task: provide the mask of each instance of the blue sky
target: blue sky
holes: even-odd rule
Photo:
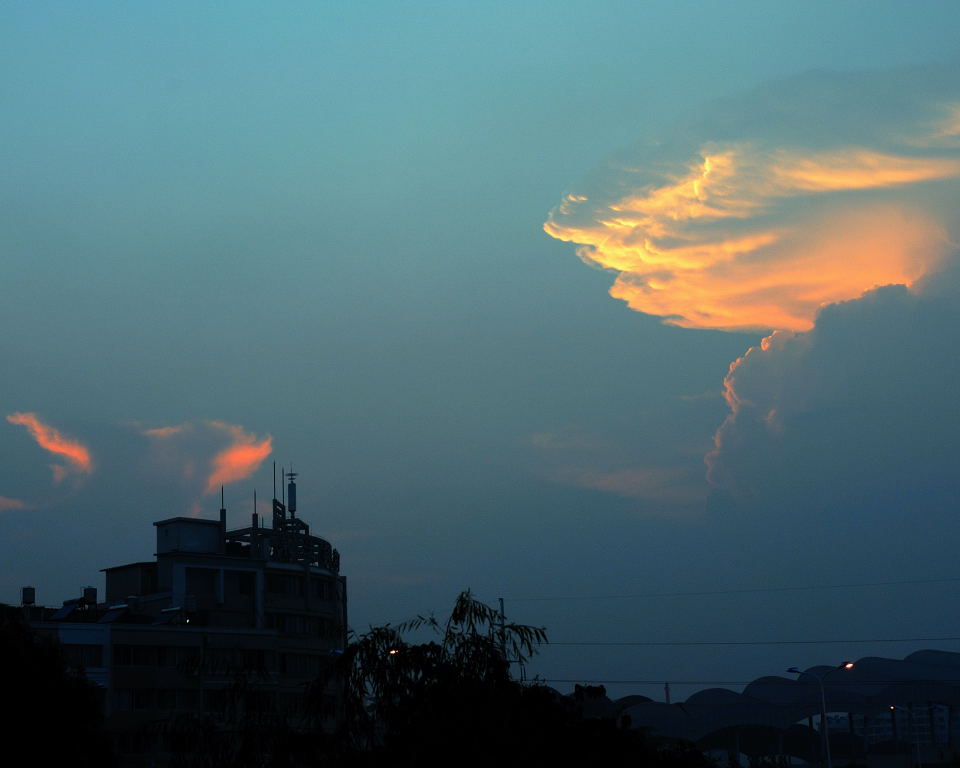
[[[917,294],[893,289],[836,306],[824,326],[740,365],[735,382],[757,407],[732,413],[722,394],[728,367],[768,333],[672,327],[607,295],[617,274],[581,263],[575,245],[546,236],[542,226],[568,193],[607,194],[662,183],[665,164],[719,138],[781,149],[790,130],[763,122],[771,104],[795,105],[792,140],[820,150],[838,135],[889,151],[914,112],[893,114],[920,82],[949,98],[959,9],[951,2],[523,3],[92,3],[78,4],[0,3],[0,164],[0,348],[3,414],[30,413],[90,449],[94,468],[55,480],[50,457],[20,424],[0,421],[0,599],[15,602],[21,585],[34,584],[43,602],[57,603],[100,579],[99,568],[152,556],[152,520],[218,507],[203,485],[211,459],[238,434],[210,423],[238,426],[253,444],[271,437],[271,458],[225,490],[232,521],[245,523],[254,491],[268,495],[272,459],[301,471],[301,514],[342,551],[355,628],[443,608],[468,585],[490,602],[503,595],[515,620],[544,623],[554,640],[747,640],[958,635],[942,611],[929,616],[921,606],[955,597],[951,583],[915,586],[777,594],[588,600],[570,598],[953,577],[953,482],[945,464],[953,442],[951,342],[957,330],[951,308],[956,190],[945,180],[884,201],[943,226],[945,276]],[[912,646],[867,646],[548,650],[535,670],[547,678],[740,680],[842,655],[903,655]],[[725,420],[724,481],[708,485],[704,460]],[[145,430],[189,424],[174,446],[162,450]],[[878,97],[868,108],[837,109],[868,85]],[[796,416],[775,434],[770,411]]]

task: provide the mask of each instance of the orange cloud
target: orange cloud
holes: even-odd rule
[[[642,170],[630,169],[611,198],[568,195],[550,215],[543,229],[554,238],[578,244],[578,256],[586,263],[619,273],[609,293],[638,311],[664,318],[664,322],[683,327],[728,330],[809,329],[820,306],[854,298],[877,285],[913,284],[942,261],[950,244],[945,225],[934,213],[923,213],[922,186],[960,178],[960,159],[948,153],[913,155],[908,150],[884,151],[853,145],[825,150],[765,146],[753,141],[722,144],[705,143],[686,165],[666,174],[652,165],[645,178]]]
[[[186,455],[182,438],[189,436],[193,433],[193,426],[189,424],[151,428],[143,428],[138,424],[134,424],[140,434],[150,439],[150,450],[149,463],[155,467],[161,467],[166,470],[177,472],[185,477],[191,477],[193,473],[193,459]]]
[[[12,510],[24,510],[32,508],[27,503],[21,500],[7,497],[0,496],[0,513]]]
[[[574,486],[612,493],[625,497],[662,504],[664,512],[675,512],[678,506],[702,504],[707,494],[707,488],[702,479],[691,478],[686,468],[640,468],[609,472],[599,472],[591,470],[568,468],[559,473],[560,480]]]
[[[960,145],[960,104],[945,104],[940,115],[931,122],[930,130],[925,134],[909,139],[910,143],[923,147],[955,147]]]
[[[9,423],[23,426],[27,429],[38,445],[49,452],[66,459],[67,465],[51,465],[55,482],[61,482],[71,471],[83,474],[91,474],[95,468],[88,448],[76,440],[63,436],[57,429],[42,423],[34,413],[17,412],[6,416]]]
[[[210,494],[221,486],[247,478],[256,471],[272,451],[272,437],[268,435],[260,441],[255,435],[244,432],[242,427],[212,420],[210,425],[231,435],[232,442],[229,446],[216,454],[212,461],[212,470],[207,480],[205,493]]]
[[[780,153],[782,160],[771,167],[771,174],[785,194],[808,191],[850,190],[873,189],[954,177],[960,174],[960,161],[948,158],[899,156],[874,152],[859,147],[805,156],[786,152]]]
[[[146,436],[158,438],[165,438],[180,434],[187,430],[187,425],[181,425],[177,426],[169,426],[142,430],[142,434]]]

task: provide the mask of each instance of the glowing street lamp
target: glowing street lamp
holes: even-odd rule
[[[825,757],[826,768],[832,768],[832,762],[827,724],[824,680],[829,673],[840,669],[851,670],[855,667],[855,663],[851,661],[845,661],[835,667],[830,667],[821,675],[817,675],[811,672],[802,670],[795,666],[788,668],[787,672],[801,676],[807,675],[815,679],[818,683],[820,695],[820,726],[822,746],[822,751]]]

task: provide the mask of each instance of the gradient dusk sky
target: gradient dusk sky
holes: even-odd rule
[[[960,636],[952,607],[960,594],[957,450],[960,328],[960,3],[944,2],[523,2],[51,3],[0,1],[0,361],[0,601],[15,603],[24,584],[51,606],[103,581],[99,569],[154,556],[153,521],[179,515],[215,516],[223,483],[231,527],[247,525],[254,497],[270,498],[272,461],[298,470],[300,515],[341,552],[354,630],[447,607],[466,586],[490,603],[503,596],[511,620],[545,625],[553,644],[527,671],[552,681],[607,681],[610,694],[662,696],[662,680],[686,691],[848,657],[902,655],[926,646],[960,651],[960,641],[889,641]]]

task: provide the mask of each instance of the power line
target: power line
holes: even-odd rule
[[[815,585],[743,588],[739,589],[639,593],[625,594],[576,595],[527,597],[508,597],[504,599],[518,602],[522,601],[535,602],[582,600],[633,599],[671,597],[714,596],[740,594],[808,591],[908,585],[919,585],[941,583],[960,582],[960,577],[939,578],[831,584]]]
[[[664,685],[665,679],[653,680],[637,680],[605,679],[580,678],[572,679],[543,678],[536,678],[531,682],[558,683],[591,683],[614,684],[639,684]],[[670,679],[669,682],[673,685],[746,685],[753,681],[727,681],[705,680],[699,681]]]
[[[846,644],[955,641],[960,640],[960,636],[941,636],[933,637],[885,638],[781,640],[761,641],[555,641],[550,641],[546,646],[634,646],[657,647],[704,646],[768,646],[791,645]]]
[[[748,685],[758,680],[685,680],[672,678],[648,679],[607,679],[585,678],[534,678],[533,682],[560,683],[585,683],[662,685],[666,682],[678,685]],[[960,684],[960,679],[908,680],[857,680],[853,682],[837,680],[828,680],[823,682],[826,687],[857,687],[871,685],[899,685],[908,686],[912,685],[949,684]],[[783,678],[792,683],[789,679]]]

